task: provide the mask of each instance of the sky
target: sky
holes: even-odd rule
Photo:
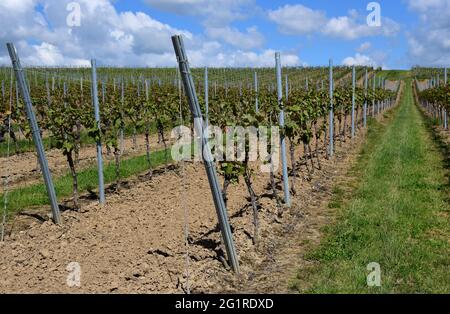
[[[191,66],[247,67],[274,66],[274,53],[280,50],[282,64],[288,66],[319,66],[328,64],[329,58],[333,59],[334,64],[380,66],[386,69],[408,69],[414,65],[443,67],[450,65],[450,0],[395,0],[377,1],[378,7],[374,10],[371,1],[355,0],[332,1],[328,0],[308,0],[302,1],[284,0],[76,0],[0,0],[0,64],[9,65],[10,61],[6,48],[6,42],[13,42],[24,65],[53,66],[88,66],[91,58],[96,58],[99,65],[148,67],[163,66],[174,66],[176,61],[170,36],[174,34],[182,34]]]

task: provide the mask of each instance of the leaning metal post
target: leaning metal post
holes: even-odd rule
[[[215,206],[218,218],[222,236],[228,257],[234,272],[239,273],[239,264],[228,219],[227,212],[218,182],[215,165],[212,158],[208,141],[203,132],[204,128],[204,123],[189,65],[183,42],[181,35],[174,35],[172,40],[179,66],[180,73],[188,100],[189,106],[194,118],[194,126],[197,133],[201,135],[200,138],[203,149],[202,156],[209,183]]]
[[[25,105],[26,112],[29,122],[39,161],[51,206],[53,217],[53,221],[57,224],[61,224],[61,217],[54,187],[51,175],[43,146],[39,128],[33,108],[23,69],[22,68],[20,61],[13,43],[7,43],[7,47],[12,63],[15,72],[16,80],[20,89]]]

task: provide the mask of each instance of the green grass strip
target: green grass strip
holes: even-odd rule
[[[8,211],[10,214],[26,208],[36,207],[49,204],[46,189],[44,183],[40,183],[24,187],[18,188],[8,192]],[[145,155],[122,160],[120,164],[120,175],[121,179],[127,178],[144,172],[149,169],[148,163]],[[80,193],[96,189],[98,181],[97,169],[96,165],[80,171],[79,170],[78,177],[79,191]],[[59,199],[70,197],[72,194],[72,178],[70,173],[53,179],[56,192]],[[113,160],[104,165],[104,179],[106,185],[115,181],[115,166]],[[151,160],[153,168],[165,163],[165,150],[159,150],[151,154]],[[170,148],[168,148],[167,153],[168,162],[172,161],[171,157]],[[4,203],[4,196],[0,195],[0,204]]]
[[[449,209],[448,198],[448,172],[445,168],[445,161],[442,153],[432,138],[427,123],[414,103],[410,79],[405,84],[405,91],[400,107],[394,110],[392,120],[386,127],[376,122],[372,122],[367,142],[358,161],[351,174],[359,180],[356,190],[343,197],[341,188],[335,188],[336,195],[330,206],[339,208],[337,222],[325,229],[325,236],[318,248],[314,249],[307,254],[307,258],[318,262],[313,266],[299,270],[297,277],[293,280],[291,288],[303,293],[450,293],[449,273],[450,253],[448,240],[450,236],[448,215]],[[366,266],[373,261],[381,266],[381,287],[367,287],[367,277],[370,272]]]
[[[17,145],[19,152],[23,153],[28,152],[32,152],[36,150],[35,146],[33,141],[21,138],[17,141]],[[84,131],[81,135],[81,143],[85,145],[92,145],[96,142]],[[54,141],[49,137],[42,138],[43,145],[45,150],[49,150],[55,147]],[[7,137],[4,142],[0,143],[0,157],[7,157],[8,149]],[[11,138],[9,145],[9,152],[10,156],[15,155],[16,153],[16,145]],[[18,136],[19,132],[16,132],[16,136]]]
[[[32,152],[36,150],[33,141],[31,140],[21,138],[17,141],[17,145],[20,152]],[[82,131],[80,140],[83,145],[94,145],[96,140],[89,136],[87,132]],[[6,157],[8,151],[7,134],[5,134],[6,137],[4,141],[0,143],[0,157]],[[45,151],[51,149],[55,147],[54,141],[49,137],[42,138]],[[131,137],[133,134],[133,128],[130,126],[126,126],[124,130],[124,137]],[[10,156],[16,154],[16,148],[15,144],[11,138],[9,146],[9,150]],[[157,129],[155,123],[151,123],[150,128],[150,134],[157,134]],[[15,135],[19,137],[19,131],[15,127]],[[144,133],[138,133],[141,135]]]
[[[411,76],[411,72],[407,70],[385,70],[378,73],[377,72],[377,77],[380,77],[389,80],[403,80],[407,79]]]

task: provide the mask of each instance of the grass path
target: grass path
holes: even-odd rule
[[[450,293],[450,253],[449,246],[450,232],[448,215],[449,211],[448,196],[448,171],[445,167],[445,159],[432,138],[425,121],[414,102],[410,78],[405,83],[405,91],[399,107],[389,114],[390,124],[384,125],[373,121],[367,142],[358,162],[349,175],[357,181],[357,188],[347,194],[341,187],[336,187],[332,206],[340,207],[336,223],[325,230],[325,237],[320,246],[308,253],[307,258],[315,263],[311,267],[300,270],[292,286],[296,291],[313,293]],[[373,261],[381,266],[381,287],[368,287],[366,278],[370,272],[366,266]]]
[[[44,183],[39,183],[28,186],[16,188],[8,192],[8,212],[11,214],[22,209],[29,209],[35,207],[39,207],[48,204],[48,197]],[[145,155],[141,155],[121,160],[120,165],[120,176],[121,180],[137,175],[149,170],[149,166]],[[78,172],[78,185],[80,194],[90,190],[96,191],[98,179],[98,174],[96,164],[89,167]],[[60,177],[53,178],[56,193],[60,201],[72,195],[72,176],[68,173]],[[115,182],[115,166],[114,162],[106,162],[104,166],[104,181],[106,185]],[[166,159],[165,150],[160,150],[151,153],[152,168],[157,167],[165,163]],[[167,152],[167,161],[171,162],[170,148]],[[0,193],[0,204],[4,204],[4,195]]]

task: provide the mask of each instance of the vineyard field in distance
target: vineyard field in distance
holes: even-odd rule
[[[21,26],[16,31],[5,25],[0,47],[0,294],[6,294],[139,294],[171,294],[153,301],[167,309],[211,311],[221,299],[225,308],[260,310],[267,306],[280,311],[289,304],[305,304],[310,294],[321,294],[325,303],[330,294],[450,294],[449,270],[449,129],[450,89],[448,70],[450,51],[433,41],[439,22],[436,6],[444,13],[449,1],[426,4],[410,0],[402,4],[381,4],[393,18],[381,16],[380,26],[373,26],[363,10],[348,7],[348,17],[319,2],[320,11],[302,3],[251,1],[149,1],[121,3],[109,0],[54,3],[48,0],[0,3],[0,17]],[[405,25],[421,25],[421,31],[406,34]],[[377,1],[363,7],[377,12]]]

